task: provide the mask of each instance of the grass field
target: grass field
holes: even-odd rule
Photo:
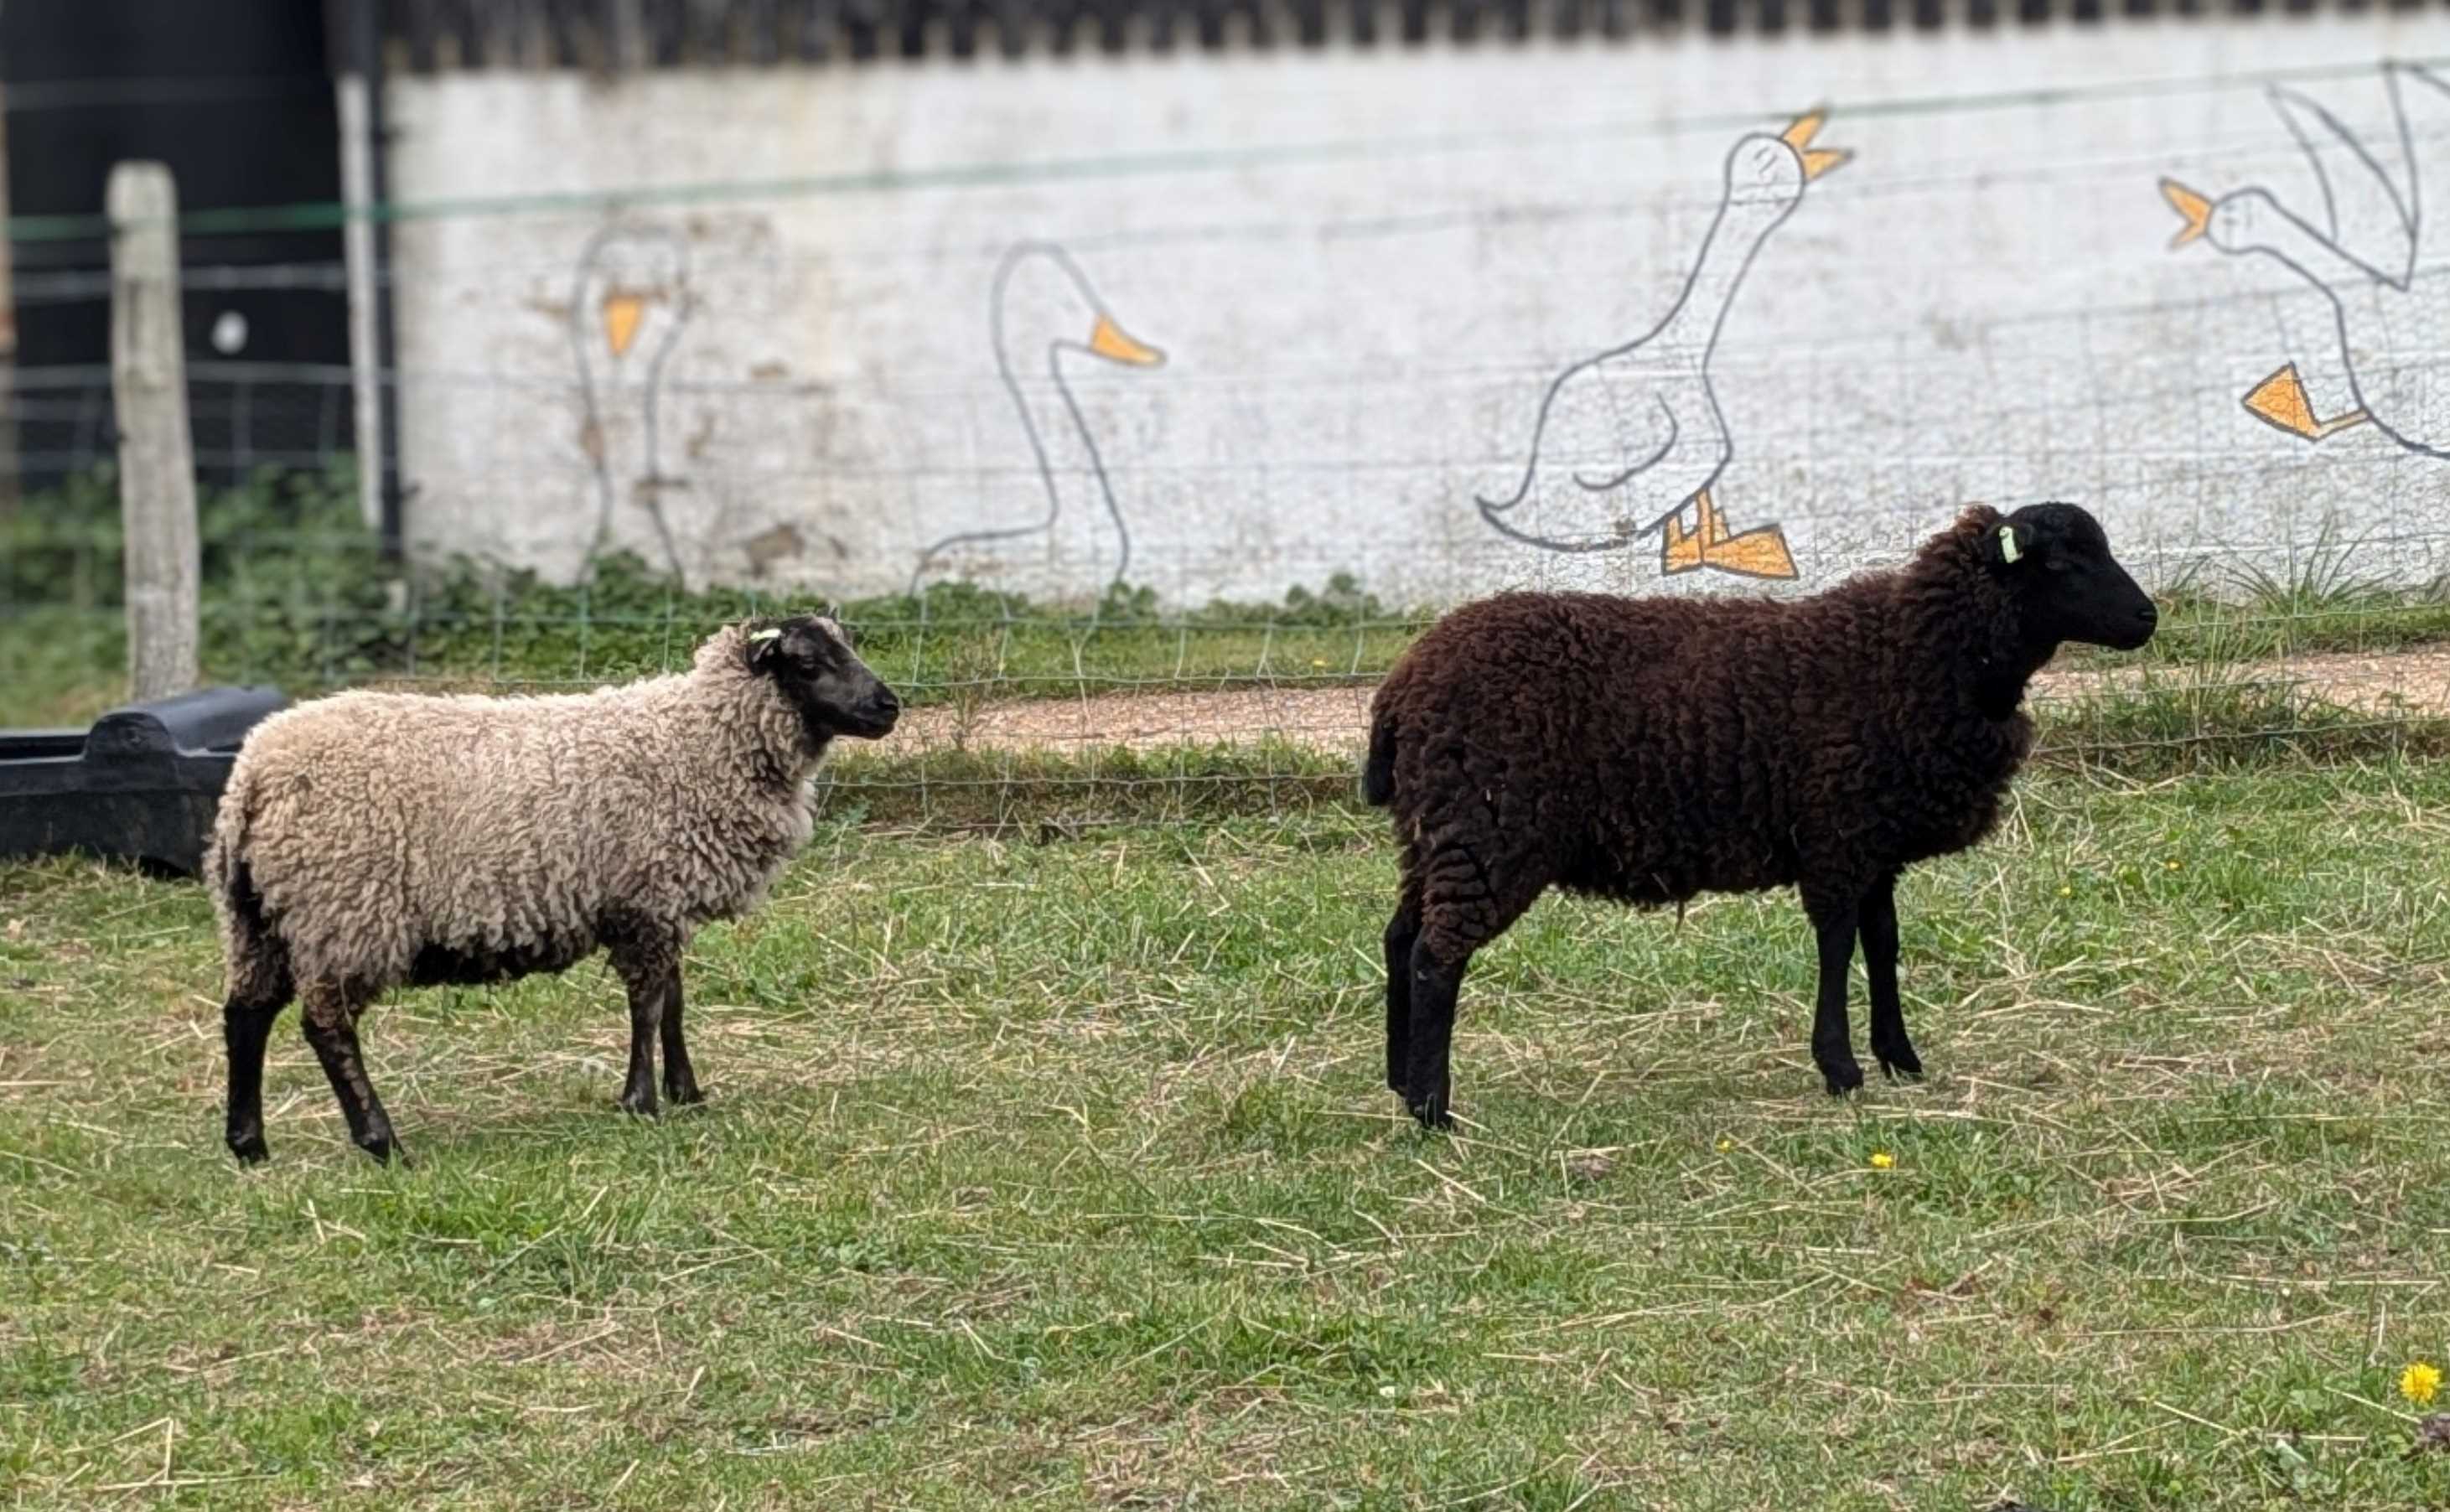
[[[0,870],[0,1486],[12,1505],[815,1507],[1917,1508],[2380,1508],[2450,1505],[2450,1452],[2408,1455],[2418,1427],[2395,1383],[2410,1360],[2450,1365],[2450,766],[2385,764],[2203,775],[2149,785],[2039,775],[1990,847],[1914,874],[1904,891],[1906,1002],[1932,1080],[1831,1101],[1808,1063],[1809,933],[1786,899],[1712,900],[1682,921],[1551,900],[1482,959],[1458,1025],[1459,1135],[1423,1136],[1378,1086],[1377,939],[1392,879],[1381,821],[1340,805],[1043,841],[929,838],[833,822],[756,918],[702,935],[687,966],[706,1107],[646,1124],[612,1112],[627,1021],[601,964],[500,990],[412,994],[369,1018],[369,1062],[417,1165],[384,1171],[355,1153],[288,1016],[267,1087],[272,1164],[243,1174],[219,1148],[218,957],[202,892],[70,861]]]

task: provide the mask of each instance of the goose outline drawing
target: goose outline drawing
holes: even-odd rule
[[[2265,423],[2313,443],[2365,422],[2410,453],[2450,458],[2450,389],[2433,366],[2450,344],[2450,243],[2422,204],[2425,155],[2450,138],[2450,84],[2419,65],[2388,63],[2382,68],[2404,165],[2404,191],[2364,141],[2324,106],[2297,91],[2274,86],[2267,97],[2311,163],[2324,202],[2319,226],[2261,185],[2243,185],[2214,200],[2170,177],[2160,181],[2161,195],[2184,223],[2170,243],[2172,251],[2201,241],[2228,257],[2269,257],[2323,294],[2330,306],[2336,351],[2350,402],[2326,416],[2309,391],[2296,353],[2242,397],[2245,410]],[[2345,168],[2336,174],[2325,165],[2319,143],[2344,149]],[[2412,355],[2396,364],[2375,356],[2396,351]]]
[[[1064,249],[1050,242],[1030,241],[1013,244],[999,262],[990,291],[990,330],[999,377],[1027,436],[1045,497],[1043,515],[1021,523],[960,532],[941,538],[922,551],[911,579],[911,592],[919,592],[924,573],[944,554],[963,547],[1022,538],[1053,532],[1064,509],[1064,493],[1047,451],[1046,428],[1068,423],[1080,441],[1099,501],[1118,534],[1118,558],[1107,583],[1122,582],[1131,563],[1132,535],[1108,476],[1098,441],[1063,374],[1066,356],[1083,356],[1128,368],[1155,368],[1166,363],[1165,353],[1131,336],[1107,308],[1083,271]],[[1042,363],[1053,394],[1024,392],[1015,361]],[[1045,413],[1051,403],[1060,405],[1060,416]]]
[[[690,315],[688,243],[680,234],[667,227],[621,223],[605,226],[589,239],[579,260],[570,311],[570,333],[580,379],[582,405],[581,449],[587,456],[597,494],[597,517],[586,556],[589,569],[611,543],[616,509],[626,494],[651,520],[668,568],[676,579],[683,575],[679,553],[663,507],[661,494],[687,484],[660,472],[658,426],[664,370]],[[615,406],[635,403],[637,424],[611,424]]]
[[[1665,316],[1644,335],[1571,365],[1553,378],[1542,401],[1520,482],[1507,498],[1475,497],[1484,519],[1509,538],[1553,552],[1615,551],[1654,531],[1661,534],[1661,572],[1670,575],[1704,569],[1753,578],[1792,579],[1799,575],[1781,527],[1774,524],[1730,533],[1712,492],[1735,453],[1708,368],[1725,319],[1761,247],[1800,204],[1809,184],[1853,157],[1849,150],[1814,146],[1828,111],[1817,107],[1777,132],[1750,132],[1735,142],[1724,162],[1722,198],[1682,290]]]

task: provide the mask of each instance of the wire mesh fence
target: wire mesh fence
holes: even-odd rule
[[[354,473],[342,457],[320,473],[273,473],[209,495],[204,509],[203,661],[213,681],[276,684],[295,698],[350,687],[499,693],[567,692],[685,669],[698,642],[727,621],[788,610],[832,609],[911,709],[894,737],[837,761],[829,799],[884,820],[965,826],[1148,824],[1223,812],[1277,812],[1349,800],[1374,684],[1438,607],[1385,604],[1348,577],[1269,603],[1169,606],[1149,591],[1115,591],[1099,602],[1043,602],[959,583],[847,602],[803,591],[685,587],[629,555],[599,560],[590,579],[566,586],[478,564],[388,560],[360,517]],[[2141,661],[2068,653],[2035,689],[2045,757],[2142,774],[2278,756],[2330,758],[2443,748],[2450,719],[2450,597],[2362,584],[2317,546],[2285,576],[2231,575],[2211,588],[2165,587],[2166,628]],[[123,696],[126,647],[107,466],[23,512],[0,533],[0,674],[10,724],[78,724]]]
[[[1874,100],[1799,117],[1774,140],[1845,140],[1850,204],[1798,212],[1936,224],[2001,188],[1996,154],[1924,141],[1975,113],[1992,142],[2030,126],[2127,131],[2155,100],[2181,98],[2213,125],[2180,147],[2088,138],[2022,156],[2012,191],[2090,240],[2091,281],[2052,284],[2038,252],[2022,300],[1950,313],[1873,259],[1817,256],[1786,314],[1658,349],[1705,375],[1728,438],[1724,496],[1694,528],[1774,537],[1791,571],[1671,572],[1665,548],[1554,549],[1577,497],[1506,502],[1551,389],[1596,332],[1630,329],[1692,295],[1726,204],[1715,170],[1735,118],[1252,146],[1206,204],[1216,165],[1187,151],[1097,164],[1097,173],[1172,190],[1188,209],[1119,223],[1038,208],[1010,222],[1068,225],[1060,241],[981,232],[1065,180],[1054,167],[981,176],[983,211],[943,209],[960,174],[637,185],[518,201],[395,206],[397,262],[356,292],[398,302],[401,350],[389,369],[197,356],[187,373],[203,503],[204,670],[303,696],[355,685],[512,693],[562,690],[680,669],[713,627],[745,614],[833,605],[913,710],[900,733],[841,764],[836,797],[901,817],[993,824],[1029,813],[1085,823],[1343,799],[1376,680],[1439,611],[1498,587],[1799,593],[1899,560],[1967,499],[2078,498],[2110,521],[2119,552],[2165,602],[2164,630],[2140,657],[2066,654],[2036,689],[2048,754],[2145,770],[2280,751],[2357,754],[2439,745],[2450,704],[2450,479],[2438,456],[2374,423],[2331,438],[2320,290],[2169,275],[2125,253],[2131,233],[2159,257],[2172,224],[2151,173],[2301,174],[2307,148],[2269,90],[2373,85],[2372,67],[2323,66],[2016,96]],[[125,659],[108,370],[20,368],[10,402],[25,496],[0,526],[0,721],[68,725],[114,702]],[[395,401],[407,554],[384,552],[354,430],[377,393]],[[349,288],[341,263],[223,264],[189,236],[189,314],[232,290]],[[2441,397],[2440,344],[2407,325],[2346,389],[2432,414]],[[1484,278],[1480,265],[1615,269],[1624,275],[1587,320],[1530,278]],[[2399,130],[2409,173],[2450,134],[2375,91],[2343,132]],[[1355,161],[1419,201],[1290,211]],[[1235,291],[1317,278],[1339,319],[1323,341],[1300,300],[1210,313]],[[50,267],[20,283],[20,301],[107,301],[107,270]],[[433,158],[454,149],[439,101],[400,105]],[[1625,139],[1696,162],[1626,181]],[[2275,352],[2305,418],[2280,436]],[[2411,258],[2405,289],[2429,297],[2450,267]]]

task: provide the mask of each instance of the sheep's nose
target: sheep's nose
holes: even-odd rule
[[[876,702],[880,709],[886,713],[897,713],[901,707],[899,699],[890,688],[880,688]]]
[[[2156,607],[2148,600],[2140,606],[2137,616],[2140,624],[2147,628],[2157,626],[2158,614]]]

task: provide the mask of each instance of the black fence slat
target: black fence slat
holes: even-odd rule
[[[683,10],[686,0],[638,0],[647,57],[651,66],[661,68],[676,67],[682,60],[686,25]]]
[[[685,0],[684,28],[684,53],[690,61],[702,64],[719,64],[731,61],[730,32],[737,7],[732,0]]]
[[[457,58],[458,68],[465,69],[481,69],[495,65],[496,61],[488,56],[483,27],[469,0],[438,0],[438,38]]]
[[[442,69],[582,68],[596,71],[746,64],[761,67],[896,57],[1106,53],[1296,46],[1306,49],[1448,41],[1466,46],[1664,35],[1693,25],[1721,39],[1790,32],[1993,29],[2011,18],[2026,29],[2064,23],[2090,28],[2171,16],[2399,12],[2450,10],[2450,0],[381,0],[381,15],[393,65],[419,74]],[[336,12],[353,0],[325,0]]]
[[[532,0],[495,0],[490,4],[475,9],[472,19],[476,42],[488,67],[499,68],[532,68],[535,61],[528,52],[527,42]]]
[[[439,0],[396,0],[387,10],[405,46],[410,70],[419,73],[435,71],[438,62]]]
[[[778,38],[786,60],[820,64],[829,57],[834,42],[831,0],[780,0],[777,19]]]
[[[603,66],[610,49],[593,31],[594,20],[585,0],[544,0],[545,61],[548,67],[567,68]]]
[[[770,67],[779,63],[784,54],[778,0],[748,0],[742,20],[743,33],[742,40],[749,62],[759,67]]]
[[[847,55],[854,61],[868,62],[877,58],[883,46],[884,21],[880,0],[846,0],[840,8]]]

